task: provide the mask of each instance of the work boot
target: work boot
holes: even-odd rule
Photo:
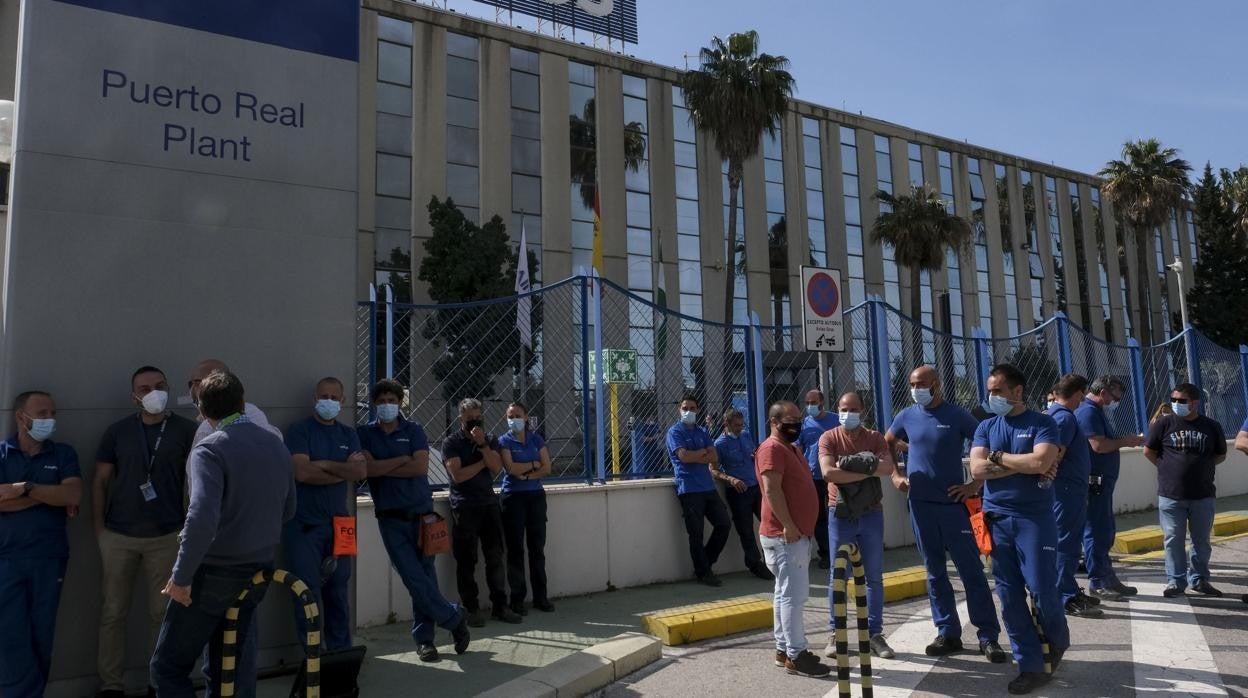
[[[1083,588],[1078,588],[1078,594],[1079,598],[1083,599],[1086,604],[1094,606],[1098,606],[1101,604],[1101,600],[1093,596],[1086,594]]]
[[[494,609],[492,613],[492,617],[503,622],[513,624],[518,624],[522,622],[521,615],[506,607],[500,607]]]
[[[1115,591],[1119,593],[1123,597],[1134,596],[1138,594],[1138,588],[1131,586],[1124,585],[1120,580],[1116,580],[1109,586]]]
[[[980,653],[986,657],[992,663],[1004,663],[1008,661],[1009,656],[997,641],[981,641],[979,645]]]
[[[454,643],[454,650],[457,654],[462,655],[467,651],[470,641],[470,633],[467,620],[465,617],[456,628],[452,630],[452,636]]]
[[[790,674],[812,677],[825,677],[831,672],[831,668],[823,663],[813,654],[803,649],[796,659],[786,658],[785,670]]]
[[[888,644],[885,638],[882,634],[876,634],[871,636],[869,641],[871,652],[875,656],[886,659],[891,659],[895,657],[895,652]]]
[[[963,645],[960,638],[949,637],[942,635],[938,635],[933,642],[928,645],[925,649],[925,655],[930,656],[937,657],[950,655],[959,652],[963,650]]]
[[[1027,694],[1048,683],[1051,679],[1051,675],[1043,672],[1021,672],[1018,676],[1007,685],[1007,689],[1010,694],[1018,695]]]
[[[416,652],[420,661],[428,663],[437,662],[440,660],[438,651],[435,645],[430,642],[421,642],[417,643]]]
[[[1075,597],[1064,605],[1066,615],[1074,617],[1097,618],[1101,618],[1104,614],[1102,610],[1094,606],[1084,604],[1079,597]]]

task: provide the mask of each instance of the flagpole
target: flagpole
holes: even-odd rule
[[[527,402],[527,344],[521,336],[520,349],[519,382],[519,395],[517,400],[525,404],[527,409],[531,409]],[[527,271],[527,241],[524,231],[525,213],[522,209],[521,214],[522,244],[519,252],[524,262],[523,266]],[[517,312],[521,311],[522,305],[517,298]],[[518,269],[520,266],[520,259],[518,259]]]

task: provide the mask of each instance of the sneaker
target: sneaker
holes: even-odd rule
[[[790,674],[812,677],[825,677],[831,672],[831,668],[824,664],[813,654],[803,649],[796,659],[785,657],[785,671]]]
[[[1184,589],[1175,584],[1171,583],[1167,585],[1163,591],[1163,596],[1166,598],[1172,598],[1180,596],[1184,593]]]
[[[750,572],[756,577],[766,581],[774,581],[775,577],[766,567],[759,565],[750,568]]]
[[[484,615],[481,613],[479,609],[465,610],[465,621],[468,626],[476,628],[484,627],[485,623]]]
[[[829,558],[823,557],[819,557],[817,564],[818,568],[825,570],[830,569],[830,562]]]
[[[548,599],[534,600],[533,607],[541,611],[548,613],[552,612],[556,609],[554,606]]]
[[[878,657],[886,659],[891,659],[895,657],[895,653],[882,634],[876,634],[871,636],[869,642],[872,654]]]
[[[997,641],[981,641],[979,644],[979,652],[983,655],[992,663],[1004,663],[1008,661],[1009,656]]]
[[[514,624],[518,624],[522,622],[520,614],[519,614],[508,608],[504,607],[500,608],[496,608],[492,613],[492,617],[497,620],[507,623]]]
[[[712,572],[708,572],[708,573],[697,578],[699,583],[703,584],[710,587],[720,587],[723,583],[721,579]]]
[[[1098,606],[1102,603],[1100,599],[1086,594],[1082,588],[1078,588],[1078,597],[1083,600],[1085,604],[1093,606]]]
[[[925,649],[925,655],[935,657],[946,656],[963,650],[963,645],[960,638],[947,637],[943,635],[938,635],[933,642],[928,645]]]
[[[774,662],[775,666],[782,668],[786,668],[788,659],[786,652],[777,650],[775,653],[775,657]]]
[[[1191,586],[1192,591],[1204,595],[1214,597],[1223,597],[1223,592],[1213,586],[1206,580],[1201,580]]]
[[[1051,675],[1043,672],[1021,672],[1018,676],[1007,685],[1007,689],[1010,694],[1018,695],[1027,694],[1048,683],[1051,679]]]
[[[838,656],[837,653],[836,646],[834,638],[830,636],[824,651],[824,656],[828,658],[834,659]],[[834,636],[834,630],[832,634]]]
[[[1138,589],[1135,587],[1126,585],[1117,580],[1111,585],[1111,588],[1124,597],[1134,596],[1138,594]]]
[[[466,616],[457,627],[452,630],[452,636],[454,643],[454,650],[457,654],[462,655],[467,651],[470,641],[470,632],[468,628],[469,624]]]
[[[512,602],[510,605],[510,610],[520,616],[527,616],[528,612],[523,601],[518,602]]]
[[[1103,617],[1104,613],[1101,609],[1095,606],[1083,603],[1079,597],[1076,597],[1064,605],[1066,615],[1074,617],[1097,618]]]
[[[440,660],[439,654],[437,648],[433,643],[425,642],[417,643],[416,650],[417,655],[420,661],[428,663],[437,662]]]
[[[1124,596],[1114,589],[1107,587],[1090,589],[1090,595],[1101,600],[1108,601],[1121,601]]]

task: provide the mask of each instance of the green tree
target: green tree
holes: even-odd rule
[[[430,298],[440,304],[486,301],[513,294],[519,254],[511,247],[502,218],[495,215],[481,227],[467,219],[450,198],[440,201],[434,196],[428,206],[432,235],[424,244],[425,254],[420,263],[418,279],[427,283]],[[435,310],[425,320],[420,334],[441,348],[441,354],[434,360],[431,370],[442,386],[442,395],[448,406],[462,397],[491,398],[496,396],[498,377],[505,371],[519,371],[520,339],[516,327],[516,303],[501,302]],[[532,329],[535,337],[541,325],[541,295],[533,297]],[[528,251],[530,273],[536,275],[538,268],[537,256]],[[523,369],[529,372],[535,363],[535,357],[529,353]]]
[[[946,249],[952,249],[957,253],[968,252],[973,241],[972,223],[949,211],[947,205],[934,190],[925,186],[916,186],[907,194],[896,195],[882,190],[876,192],[874,197],[885,209],[876,220],[871,230],[871,239],[875,244],[886,245],[893,249],[895,262],[909,270],[910,307],[916,323],[921,321],[922,296],[921,277],[923,271],[934,272],[943,268],[946,260]],[[907,365],[916,366],[922,354],[919,350],[920,332],[906,330]]]
[[[1172,210],[1180,207],[1190,186],[1188,179],[1191,169],[1189,163],[1179,157],[1176,149],[1162,146],[1158,140],[1149,138],[1123,144],[1121,159],[1110,160],[1098,174],[1106,179],[1102,192],[1113,205],[1121,221],[1132,231],[1139,278],[1133,280],[1136,289],[1139,314],[1138,333],[1142,344],[1149,345],[1153,343],[1149,290],[1154,282],[1147,276],[1148,258],[1154,229],[1167,223]]]
[[[569,130],[572,179],[577,183],[582,202],[587,209],[594,209],[597,190],[597,144],[596,99],[591,99],[586,102],[582,115],[569,115]],[[642,125],[638,122],[630,122],[624,126],[624,162],[626,171],[638,172],[646,157],[647,143]]]
[[[1194,273],[1195,284],[1188,297],[1191,322],[1216,343],[1229,348],[1248,343],[1248,305],[1231,301],[1248,289],[1248,250],[1245,246],[1236,213],[1232,208],[1225,189],[1234,182],[1225,172],[1221,184],[1215,177],[1208,163],[1194,193],[1195,221],[1200,231],[1198,238],[1198,256]]]
[[[789,70],[788,58],[759,52],[759,34],[751,30],[746,32],[730,34],[727,38],[713,37],[710,46],[700,49],[700,67],[685,72],[681,85],[692,122],[698,130],[710,135],[722,160],[727,162],[729,193],[724,269],[725,274],[724,323],[732,323],[736,266],[735,260],[738,205],[744,162],[760,151],[762,134],[775,135],[794,91],[795,81]],[[744,261],[744,245],[740,253]]]
[[[1222,169],[1221,173],[1223,194],[1226,205],[1233,215],[1235,225],[1242,236],[1248,237],[1248,168],[1242,165],[1235,170]]]

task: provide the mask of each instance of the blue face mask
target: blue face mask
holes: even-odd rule
[[[988,399],[988,410],[999,416],[1008,414],[1014,407],[1008,399],[1000,395],[991,395]]]
[[[841,426],[848,430],[852,430],[858,428],[861,423],[861,414],[858,412],[841,411],[838,415]]]
[[[379,421],[387,423],[395,421],[398,418],[400,409],[398,404],[381,404],[376,406],[376,411]]]
[[[813,418],[818,416],[822,410],[821,405],[813,405],[807,404],[805,410],[807,415]]]
[[[49,438],[55,432],[56,418],[51,418],[43,419],[31,418],[32,425],[28,431],[28,435],[36,441],[41,442]]]
[[[324,399],[320,399],[316,401],[315,410],[318,416],[325,421],[330,421],[336,418],[340,412],[341,408],[341,403],[335,400]]]
[[[526,420],[523,418],[508,418],[507,422],[510,431],[514,433],[520,433],[524,431],[526,424]]]
[[[931,389],[926,388],[911,388],[911,396],[914,402],[921,406],[927,406],[931,401],[933,397]]]
[[[1190,415],[1191,411],[1191,405],[1172,401],[1170,404],[1173,413],[1180,418],[1184,418]]]
[[[697,423],[697,413],[693,411],[689,411],[681,410],[681,422],[685,425],[693,425]]]

